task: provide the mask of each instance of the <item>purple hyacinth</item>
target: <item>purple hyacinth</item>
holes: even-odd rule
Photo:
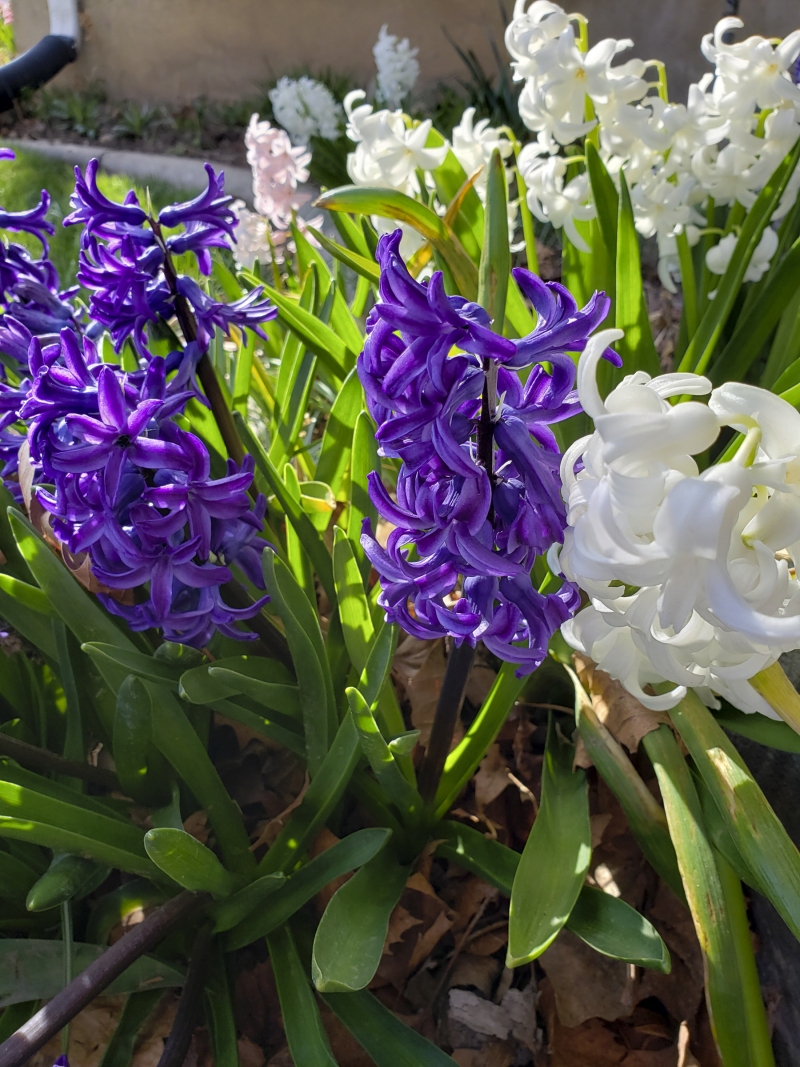
[[[172,253],[193,251],[202,269],[210,268],[209,249],[229,244],[235,221],[223,190],[224,178],[208,167],[208,190],[192,201],[167,208],[160,218],[148,216],[131,191],[119,205],[98,190],[95,161],[78,177],[67,224],[84,224],[78,279],[91,293],[88,321],[76,315],[49,261],[35,261],[21,246],[0,247],[0,286],[4,287],[6,313],[0,317],[0,350],[10,368],[8,380],[0,385],[0,458],[6,483],[21,498],[17,472],[20,447],[26,443],[35,501],[49,514],[52,531],[68,553],[87,554],[94,578],[116,594],[101,597],[110,611],[123,617],[133,630],[161,628],[165,639],[203,646],[216,631],[242,640],[254,637],[238,627],[259,611],[267,596],[242,609],[226,605],[224,590],[237,569],[256,589],[264,589],[261,561],[266,500],[250,497],[255,466],[251,457],[218,469],[203,442],[178,423],[192,397],[206,402],[196,383],[195,372],[217,330],[254,329],[276,314],[257,288],[233,304],[219,304],[191,279],[176,273]],[[186,342],[164,356],[151,353],[152,331],[161,321],[176,320]],[[102,357],[95,342],[106,332],[118,351],[127,340],[125,368]],[[29,229],[42,221],[35,212],[13,220],[15,229]],[[119,594],[138,589],[135,605]],[[185,229],[165,237],[163,227]]]
[[[438,272],[425,287],[411,278],[399,254],[400,230],[380,238],[377,256],[381,268],[380,300],[368,317],[366,344],[357,364],[382,456],[401,460],[394,500],[376,472],[369,474],[369,494],[379,513],[395,525],[384,550],[376,540],[366,518],[361,543],[383,582],[379,601],[389,620],[422,639],[452,634],[457,644],[482,640],[499,658],[520,664],[519,675],[530,673],[542,661],[551,634],[579,607],[578,587],[566,582],[556,593],[542,595],[532,587],[531,572],[536,558],[562,539],[566,519],[559,478],[560,453],[551,426],[580,410],[574,387],[575,365],[567,351],[579,351],[608,312],[609,300],[599,293],[580,311],[566,288],[519,269],[513,273],[538,312],[537,327],[525,338],[511,341],[492,332],[488,313],[478,305],[446,294]],[[515,371],[535,363],[524,383]]]
[[[85,176],[76,168],[76,186],[71,200],[74,210],[64,221],[65,226],[80,223],[85,227],[79,261],[78,280],[91,291],[89,315],[108,331],[117,352],[130,337],[139,355],[149,359],[148,333],[161,319],[168,321],[176,316],[187,343],[196,342],[203,353],[208,349],[217,329],[228,335],[232,326],[254,330],[264,337],[260,324],[277,316],[277,309],[262,299],[263,287],[257,287],[239,301],[227,304],[214,300],[191,278],[177,273],[171,257],[191,251],[203,275],[211,272],[211,248],[230,247],[237,221],[229,206],[233,198],[224,194],[224,176],[207,164],[208,188],[192,200],[168,206],[157,216],[148,216],[131,190],[122,205],[109,200],[97,188],[97,161],[88,163]],[[183,226],[183,232],[167,234],[163,231]]]
[[[193,392],[170,392],[165,358],[155,356],[144,370],[125,373],[120,367],[100,361],[93,342],[64,329],[56,346],[32,340],[30,362],[36,374],[21,403],[21,416],[27,421],[30,455],[40,483],[53,483],[53,490],[41,485],[35,490],[38,503],[50,514],[53,532],[71,553],[88,553],[94,576],[112,591],[147,586],[147,600],[134,606],[103,596],[109,610],[124,617],[133,630],[161,628],[166,639],[203,646],[216,629],[243,640],[254,636],[237,630],[236,624],[257,614],[267,597],[242,610],[226,606],[220,587],[234,578],[230,566],[238,566],[257,588],[265,588],[259,565],[265,542],[260,538],[266,505],[262,496],[253,503],[248,495],[255,465],[249,456],[239,468],[230,460],[224,477],[212,478],[209,452],[201,440],[174,422]]]

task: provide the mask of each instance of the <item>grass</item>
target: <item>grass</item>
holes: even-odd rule
[[[71,164],[49,158],[34,152],[17,151],[17,160],[0,161],[0,204],[5,210],[14,211],[28,210],[38,203],[42,189],[47,189],[52,199],[48,217],[56,227],[56,232],[50,241],[51,257],[60,275],[63,288],[73,284],[78,265],[79,245],[82,227],[78,225],[67,227],[60,225],[63,219],[71,210],[69,199],[75,184],[74,170]],[[134,188],[143,206],[147,203],[148,188],[154,208],[158,209],[172,202],[185,200],[193,194],[164,182],[156,181],[145,185],[121,175],[111,175],[100,172],[98,179],[99,190],[111,199],[122,201],[130,188]],[[40,255],[40,243],[28,234],[9,234],[9,239],[24,245],[35,255]]]

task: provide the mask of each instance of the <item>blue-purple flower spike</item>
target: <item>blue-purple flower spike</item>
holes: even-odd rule
[[[566,516],[560,490],[558,445],[550,426],[581,410],[574,388],[575,365],[568,352],[580,351],[608,311],[609,300],[599,293],[580,311],[567,289],[519,269],[513,274],[538,311],[537,328],[527,337],[512,341],[493,333],[487,312],[477,304],[445,294],[441,273],[435,273],[426,287],[412,279],[399,254],[400,231],[380,238],[377,255],[381,269],[380,300],[368,317],[366,344],[357,364],[382,456],[401,459],[394,500],[376,472],[369,474],[369,494],[379,513],[395,526],[383,549],[365,519],[361,543],[383,582],[379,601],[388,619],[421,639],[451,635],[457,644],[482,642],[501,659],[519,664],[518,675],[528,674],[543,660],[551,634],[579,607],[578,587],[565,582],[556,593],[540,594],[531,584],[534,560],[563,539]],[[487,426],[485,365],[491,368],[493,388],[496,374],[496,409]],[[515,370],[534,364],[524,385]]]

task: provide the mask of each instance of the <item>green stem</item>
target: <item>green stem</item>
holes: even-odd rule
[[[685,231],[682,231],[677,237],[677,244],[679,255],[684,312],[686,317],[687,335],[689,342],[693,336],[699,323],[695,274],[692,253]]]
[[[515,167],[515,172],[520,212],[526,249],[527,268],[538,276],[540,273],[536,247],[533,217],[527,202],[527,188],[518,167]]]
[[[64,988],[68,987],[72,980],[73,960],[73,936],[71,906],[70,901],[64,901],[61,905],[61,916],[62,938],[64,957]],[[68,1057],[69,1041],[69,1022],[62,1031],[62,1054]]]

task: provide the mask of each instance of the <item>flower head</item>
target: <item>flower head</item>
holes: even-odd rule
[[[400,39],[395,35],[389,34],[387,25],[383,25],[379,33],[378,40],[373,48],[373,54],[377,70],[377,96],[388,108],[399,108],[405,98],[413,89],[419,76],[418,48],[411,48],[408,38]]]
[[[669,374],[653,379],[641,371],[627,378],[602,401],[593,377],[602,346],[620,334],[616,330],[593,337],[580,360],[577,389],[584,409],[594,420],[594,434],[575,443],[564,455],[561,468],[569,525],[559,559],[563,574],[588,592],[591,603],[563,628],[567,641],[592,657],[649,708],[673,707],[692,685],[713,705],[718,693],[746,711],[770,711],[746,680],[800,644],[800,586],[791,564],[800,548],[800,415],[785,400],[756,387],[733,382],[714,390],[706,378],[691,374]],[[726,424],[746,434],[742,443],[731,457],[701,471],[694,457],[708,450]],[[647,683],[666,680],[676,683],[674,691],[657,697],[643,692]],[[671,397],[709,395],[709,402],[668,403]]]
[[[369,477],[369,493],[380,514],[396,526],[382,549],[366,520],[361,544],[383,580],[380,600],[389,618],[420,638],[452,633],[457,642],[483,640],[489,649],[527,673],[541,662],[550,634],[578,606],[576,588],[566,582],[556,594],[541,595],[531,586],[533,560],[562,539],[565,516],[556,473],[559,461],[558,446],[550,426],[578,410],[573,390],[575,367],[566,350],[579,350],[609,305],[602,297],[580,313],[565,290],[546,285],[524,271],[516,271],[517,280],[533,294],[542,313],[536,330],[527,338],[512,342],[491,331],[489,317],[481,306],[445,294],[439,272],[425,286],[413,281],[398,254],[400,231],[380,239],[377,258],[381,266],[380,300],[368,319],[366,345],[358,363],[382,456],[401,459],[394,500],[375,471]],[[493,414],[482,399],[490,387],[500,399]],[[534,365],[524,385],[511,368]]]
[[[283,76],[269,94],[275,119],[288,133],[294,144],[307,145],[310,139],[315,136],[334,141],[340,134],[342,118],[342,109],[329,89],[322,83],[306,76],[295,79]]]

